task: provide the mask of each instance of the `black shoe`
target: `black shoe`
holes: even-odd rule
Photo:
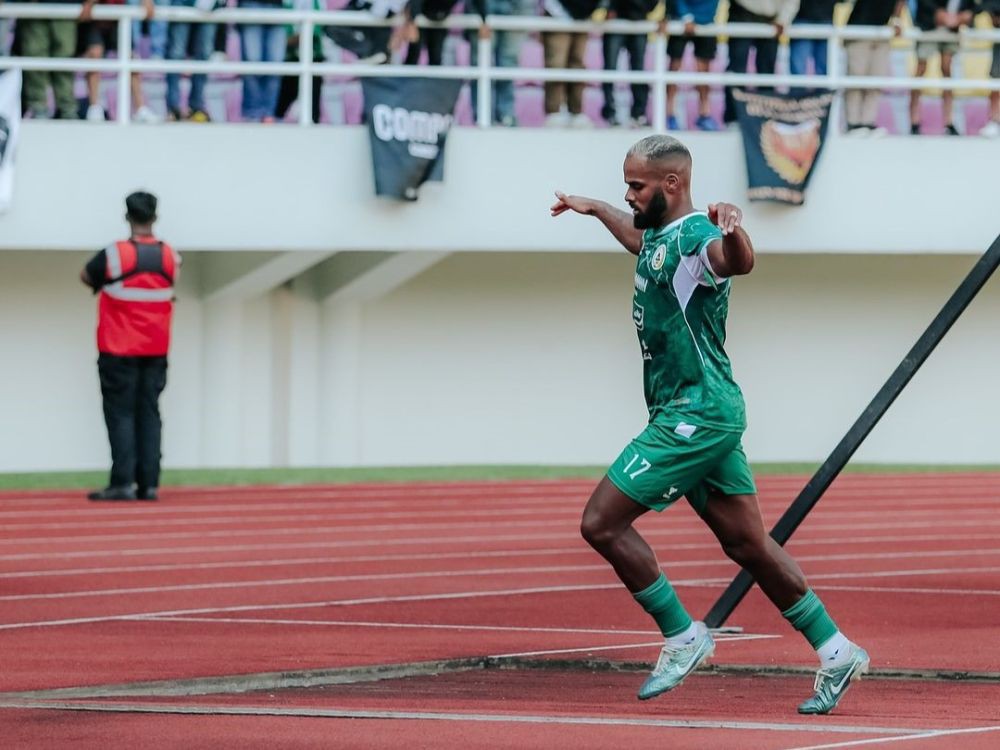
[[[110,486],[104,489],[91,492],[87,495],[88,499],[94,501],[128,501],[136,499],[136,493],[131,487],[117,486]]]
[[[945,126],[945,134],[951,136],[956,136],[960,135],[956,128],[953,124],[950,123]]]
[[[138,500],[147,501],[154,501],[158,500],[158,491],[156,487],[150,487],[148,488],[139,488],[136,494]]]
[[[920,135],[920,123],[912,123],[910,129],[911,135]]]

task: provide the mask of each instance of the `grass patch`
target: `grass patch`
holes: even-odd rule
[[[446,466],[442,467],[396,467],[249,469],[245,468],[199,469],[168,469],[163,472],[162,482],[164,486],[262,485],[336,484],[365,482],[468,481],[554,479],[599,479],[606,470],[604,466]],[[0,489],[91,489],[104,486],[108,474],[103,471],[81,472],[0,473]],[[847,466],[844,473],[888,473],[915,474],[931,472],[1000,471],[1000,465],[914,465],[856,464]],[[818,464],[800,463],[763,463],[753,465],[754,472],[761,476],[787,474],[808,477],[818,468]]]

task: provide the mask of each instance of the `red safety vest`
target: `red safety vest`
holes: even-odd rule
[[[105,249],[107,263],[106,280],[100,291],[97,337],[98,349],[101,353],[123,356],[164,356],[168,353],[174,293],[173,284],[181,259],[170,246],[150,236],[116,242]]]

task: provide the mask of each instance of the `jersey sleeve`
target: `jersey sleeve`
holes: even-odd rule
[[[697,214],[684,222],[680,229],[679,248],[685,265],[700,285],[715,288],[725,279],[717,275],[712,268],[707,254],[708,248],[712,241],[722,238],[721,230],[715,225],[703,214]]]
[[[102,249],[91,258],[85,266],[85,271],[88,277],[92,282],[91,286],[95,289],[101,288],[104,284],[107,278],[107,254],[105,249]]]

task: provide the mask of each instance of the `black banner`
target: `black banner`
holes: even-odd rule
[[[418,196],[418,188],[426,181],[442,181],[443,175],[445,141],[453,120],[453,112],[463,81],[453,79],[406,78],[374,78],[363,80],[364,108],[371,142],[376,194],[414,201]]]
[[[798,97],[775,94],[761,94],[735,89],[733,92],[737,117],[743,137],[749,185],[748,196],[751,201],[765,200],[797,205],[803,204],[806,189],[817,162],[825,140],[833,94],[829,92],[814,95]]]

